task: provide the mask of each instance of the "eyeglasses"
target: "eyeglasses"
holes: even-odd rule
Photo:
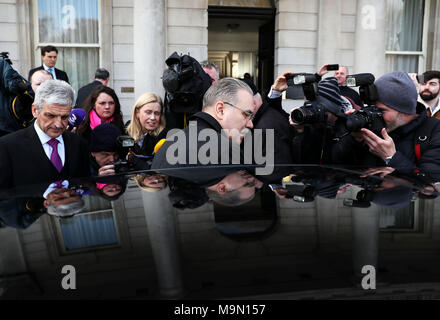
[[[240,108],[228,102],[223,102],[223,103],[228,105],[241,111],[244,117],[249,120],[252,121],[254,119],[255,115],[252,111],[247,110],[243,110]]]

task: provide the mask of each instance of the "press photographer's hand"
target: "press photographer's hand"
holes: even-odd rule
[[[286,75],[290,74],[292,72],[285,72],[285,73],[277,78],[272,86],[272,89],[279,92],[282,92],[286,90],[288,86],[287,84]]]
[[[328,64],[324,64],[318,71],[317,74],[320,76],[322,76],[328,73],[329,71],[327,69]]]
[[[391,157],[396,153],[395,145],[393,140],[388,134],[384,127],[381,132],[383,139],[378,136],[371,131],[365,128],[364,127],[361,131],[363,135],[363,139],[368,146],[371,153],[385,160],[386,158]]]
[[[379,175],[380,178],[384,178],[385,176],[390,174],[395,171],[395,169],[390,167],[381,167],[377,168],[372,168],[365,170],[363,175],[359,176],[362,178],[364,178],[368,176]]]
[[[304,125],[302,124],[298,124],[292,121],[292,117],[291,115],[294,109],[293,108],[290,112],[289,121],[290,125],[294,127],[297,133],[302,133],[304,130]]]
[[[110,165],[105,165],[99,169],[98,176],[108,176],[115,175],[115,171],[114,164],[108,164]]]

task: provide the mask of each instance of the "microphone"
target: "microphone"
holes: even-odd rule
[[[83,122],[86,115],[86,114],[85,110],[78,108],[77,109],[73,109],[70,113],[70,115],[68,121],[69,127],[68,125],[68,130],[70,131],[75,127],[77,127]]]

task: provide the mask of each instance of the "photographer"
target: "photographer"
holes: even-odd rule
[[[348,100],[341,96],[336,78],[330,77],[323,80],[318,83],[318,95],[315,100],[310,102],[312,105],[308,107],[302,107],[291,111],[290,123],[295,129],[296,133],[292,141],[292,156],[295,163],[312,164],[333,164],[338,161],[341,161],[340,157],[336,158],[334,151],[335,145],[339,143],[338,137],[343,135],[342,129],[344,129],[343,120],[338,117],[349,110],[354,110],[352,105]],[[295,118],[303,118],[304,123],[295,122]]]
[[[32,112],[32,103],[34,99],[34,95],[31,89],[30,83],[23,78],[17,71],[12,68],[10,60],[8,58],[8,53],[2,52],[0,59],[0,136],[22,129],[28,126],[33,119]]]
[[[354,90],[348,87],[346,81],[348,73],[348,67],[344,66],[324,64],[318,71],[317,74],[319,76],[319,80],[321,80],[321,77],[329,72],[329,70],[334,70],[334,76],[337,80],[339,88],[341,95],[350,98],[357,105],[362,107],[362,103],[359,94]],[[330,66],[336,66],[337,69],[330,68]]]
[[[346,139],[338,152],[346,157],[351,158],[350,162],[361,165],[376,166],[389,166],[404,172],[417,172],[421,170],[428,172],[438,172],[440,168],[440,123],[436,118],[427,117],[425,107],[417,102],[417,91],[410,77],[405,72],[395,72],[384,75],[375,82],[378,99],[375,106],[382,111],[385,126],[378,135],[363,127],[359,132],[354,132]]]
[[[121,134],[119,128],[109,123],[105,123],[96,127],[91,133],[90,143],[89,147],[91,160],[91,173],[93,177],[97,175],[102,176],[115,175],[115,170],[114,164],[119,158],[118,149],[116,141]]]

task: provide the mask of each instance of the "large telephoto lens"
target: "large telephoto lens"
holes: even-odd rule
[[[367,122],[364,116],[360,114],[354,114],[352,115],[347,117],[346,123],[346,127],[350,132],[359,131],[367,126]]]
[[[313,108],[307,108],[301,107],[292,111],[291,118],[294,123],[300,124],[315,123],[316,121],[316,110]]]

